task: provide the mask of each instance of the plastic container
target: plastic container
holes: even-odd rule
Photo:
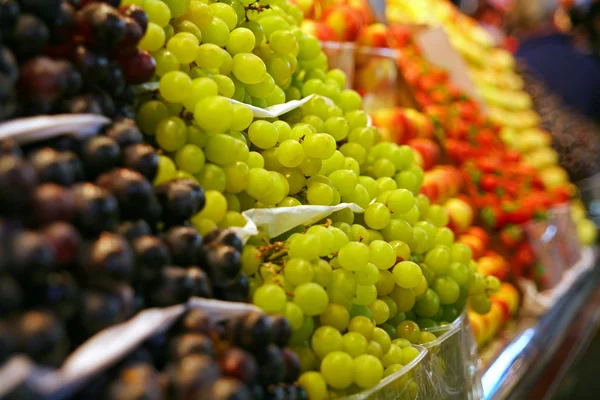
[[[427,350],[422,371],[426,375],[421,379],[422,387],[419,399],[448,400],[477,400],[482,398],[483,391],[478,363],[477,347],[466,310],[452,324],[427,330],[438,336],[437,340],[425,344],[424,346]]]
[[[551,289],[557,285],[566,269],[566,265],[560,253],[559,248],[560,236],[558,233],[558,229],[550,218],[545,220],[532,220],[524,225],[524,229],[536,256],[537,262],[543,266],[544,276],[543,283],[540,288],[543,290]]]
[[[534,281],[520,277],[517,282],[523,294],[523,300],[520,312],[522,315],[533,316],[540,316],[544,314],[554,306],[569,290],[581,277],[593,269],[596,259],[596,254],[593,248],[582,248],[580,260],[574,265],[564,272],[559,281],[555,286],[550,289],[540,291]]]
[[[411,400],[424,399],[421,394],[423,387],[422,379],[424,372],[424,362],[427,356],[427,350],[423,347],[419,346],[415,346],[420,350],[420,354],[409,364],[400,370],[379,382],[375,387],[351,396],[343,398],[346,400]]]
[[[408,91],[408,87],[405,83],[397,64],[397,60],[400,53],[398,50],[383,48],[379,48],[359,47],[356,52],[356,70],[354,80],[354,89],[358,91],[363,97],[363,107],[366,112],[370,113],[377,110],[386,109],[407,105],[403,98],[412,96],[412,92]]]
[[[354,42],[344,42],[322,41],[320,43],[323,51],[326,55],[328,59],[328,65],[330,69],[337,68],[345,72],[347,76],[346,88],[351,88],[354,82],[356,46]]]
[[[585,205],[588,212],[589,218],[593,220],[596,225],[600,227],[600,173],[592,176],[576,183],[579,188],[581,199]]]
[[[549,219],[554,226],[556,226],[557,230],[558,239],[557,243],[559,247],[559,252],[566,265],[570,267],[576,264],[581,258],[581,253],[582,247],[578,237],[576,225],[572,217],[570,205],[567,203],[562,205],[556,206],[549,210]]]

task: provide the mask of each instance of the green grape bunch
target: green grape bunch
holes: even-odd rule
[[[474,310],[485,314],[489,308],[489,295],[498,286],[495,280],[478,275],[469,247],[455,242],[445,210],[419,194],[424,171],[415,164],[412,148],[383,141],[380,131],[370,125],[359,94],[346,88],[347,76],[338,69],[329,70],[326,57],[317,40],[299,29],[303,14],[298,7],[285,1],[129,0],[145,9],[151,22],[139,47],[151,52],[156,61],[157,90],[142,96],[136,120],[147,139],[162,150],[155,184],[182,177],[195,180],[205,189],[206,207],[190,220],[202,235],[217,227],[243,226],[246,222],[241,212],[255,208],[295,207],[301,205],[333,206],[353,202],[365,211],[357,214],[345,207],[312,226],[300,227],[275,238],[259,236],[250,240],[241,253],[243,269],[250,279],[252,302],[269,314],[285,315],[293,329],[292,341],[304,374],[299,378],[312,400],[348,394],[375,386],[383,378],[403,369],[420,355],[414,345],[436,340],[428,329],[453,322],[470,302]],[[312,96],[300,107],[274,119],[255,118],[247,104],[262,108]]]

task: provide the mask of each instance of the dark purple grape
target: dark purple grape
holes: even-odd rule
[[[160,239],[154,236],[143,236],[133,240],[132,245],[136,260],[137,277],[143,281],[148,281],[156,279],[160,274],[162,268],[171,262],[168,248]]]
[[[198,265],[200,252],[202,251],[202,238],[194,228],[182,226],[174,227],[167,231],[164,237],[165,242],[170,250],[173,261],[175,265],[188,266]]]
[[[158,374],[154,367],[150,364],[139,363],[123,369],[113,382],[109,386],[107,392],[107,398],[114,400],[132,400],[136,399],[153,400],[160,400],[162,397],[158,379]]]
[[[108,74],[109,62],[105,56],[99,53],[96,53],[81,45],[76,48],[73,58],[74,65],[81,73],[86,85],[94,85],[104,80]]]
[[[141,7],[130,4],[131,5],[122,6],[119,10],[121,14],[134,20],[140,27],[142,31],[142,36],[146,32],[149,20],[147,15],[145,11]]]
[[[143,137],[141,133],[134,120],[130,119],[123,119],[112,124],[109,129],[105,133],[105,135],[113,139],[121,148],[125,148],[131,145],[143,143]]]
[[[285,376],[284,381],[291,384],[297,380],[300,375],[301,371],[301,366],[299,358],[295,352],[287,348],[283,349],[282,348],[282,352],[285,363],[285,368],[286,372]]]
[[[247,352],[238,348],[231,348],[224,353],[219,360],[219,364],[221,368],[222,374],[232,377],[248,384],[252,384],[256,381],[258,374],[258,366],[254,356]]]
[[[12,261],[9,265],[11,272],[21,280],[27,280],[28,282],[41,280],[49,272],[54,271],[56,264],[54,250],[49,240],[39,233],[30,231],[24,231],[13,236],[11,248],[12,252]]]
[[[156,64],[154,58],[146,51],[140,50],[138,49],[134,54],[119,57],[118,60],[123,70],[127,82],[131,84],[140,84],[149,80],[153,75],[156,68]]]
[[[53,25],[51,30],[50,43],[53,45],[64,45],[70,42],[72,38],[76,24],[76,12],[74,7],[66,1],[61,1],[59,13],[53,22]]]
[[[120,64],[115,61],[111,61],[108,67],[107,74],[103,80],[99,84],[100,87],[107,92],[110,96],[117,97],[122,93],[125,88],[126,83]]]
[[[57,221],[71,221],[73,214],[73,200],[70,191],[59,185],[52,183],[46,183],[37,187],[32,196],[32,212],[35,223],[39,225],[43,225]]]
[[[110,118],[114,118],[116,114],[116,107],[114,101],[110,95],[104,91],[97,88],[93,94],[96,98],[102,110],[102,114]]]
[[[264,386],[275,384],[282,382],[286,375],[285,362],[281,349],[274,345],[269,345],[269,346],[260,350],[255,353],[259,366],[260,364],[258,381]]]
[[[28,14],[22,14],[18,17],[10,38],[11,47],[18,59],[22,61],[41,54],[49,41],[50,33],[48,27],[41,19],[36,16]]]
[[[223,245],[218,246],[203,246],[202,260],[201,264],[205,269],[217,287],[222,287],[229,286],[232,279],[233,279],[241,272],[241,259],[240,252],[233,248]]]
[[[122,237],[113,233],[104,232],[90,247],[83,261],[79,266],[89,279],[100,278],[107,278],[119,281],[129,281],[133,275],[135,267],[135,256],[128,242]]]
[[[193,333],[198,334],[209,335],[213,331],[214,327],[209,314],[205,311],[201,309],[190,309],[181,320],[178,325],[178,331],[186,333]]]
[[[171,340],[169,344],[169,359],[172,361],[178,361],[189,355],[195,354],[202,355],[213,356],[213,344],[211,339],[207,336],[198,334],[189,333],[180,335]]]
[[[126,285],[122,285],[109,292],[94,290],[87,290],[82,293],[82,302],[79,317],[78,332],[84,339],[104,329],[124,321],[131,315],[134,310],[133,304],[134,302],[133,290]]]
[[[210,389],[213,384],[220,376],[217,364],[210,356],[202,355],[190,355],[177,362],[170,370],[170,381],[173,394],[173,398],[184,399],[204,398],[203,393]]]
[[[153,204],[156,200],[151,183],[138,172],[129,169],[119,168],[103,174],[97,178],[98,185],[107,189],[114,195],[118,202],[122,218],[127,219],[151,218],[154,219],[155,215],[148,215]]]
[[[138,22],[130,17],[124,17],[124,20],[126,31],[125,35],[122,41],[120,42],[118,50],[118,54],[124,56],[134,54],[138,44],[144,35],[144,31]]]
[[[90,183],[77,184],[73,189],[74,211],[74,224],[87,234],[96,234],[105,231],[113,231],[116,227],[119,214],[118,204],[114,196],[106,190]]]
[[[223,244],[235,248],[238,252],[242,252],[243,248],[243,244],[239,236],[229,229],[216,229],[208,233],[204,238],[204,243],[208,245],[219,245]]]
[[[0,274],[0,318],[4,317],[12,313],[20,310],[22,306],[24,297],[23,292],[19,284],[9,274]]]
[[[255,312],[253,311],[241,317],[231,319],[227,322],[225,330],[227,340],[233,344],[254,353],[259,350],[263,349],[271,343],[271,321],[269,317],[261,312]]]
[[[192,217],[203,209],[205,204],[205,198],[203,189],[194,181],[186,179],[178,179],[164,183],[156,188],[156,195],[163,208],[163,220],[168,225],[174,225],[181,224]]]
[[[248,277],[244,274],[240,274],[236,279],[228,281],[228,285],[222,285],[220,282],[219,285],[215,285],[215,298],[226,301],[237,302],[247,302],[249,298],[250,285]]]
[[[150,286],[147,294],[152,305],[160,307],[164,307],[184,303],[192,297],[198,297],[211,298],[212,294],[211,285],[209,279],[203,271],[197,268],[190,268],[186,269],[178,267],[165,267],[161,272],[159,278]]]
[[[126,26],[122,16],[112,7],[106,4],[98,3],[93,3],[84,6],[77,14],[77,26],[78,34],[82,36],[86,44],[102,51],[110,51],[114,50],[125,36],[126,32]]]
[[[15,0],[4,0],[0,2],[0,34],[5,40],[11,37],[15,26],[19,16],[21,12],[18,2]]]
[[[287,319],[281,316],[271,316],[271,332],[272,342],[276,345],[283,348],[287,346],[292,334],[291,326]]]
[[[47,147],[33,153],[30,157],[30,161],[38,175],[40,182],[55,183],[64,186],[68,186],[75,182],[75,174],[71,167],[71,162],[65,156],[51,148]]]
[[[80,95],[75,97],[68,102],[67,109],[68,113],[79,114],[83,113],[88,114],[96,114],[101,115],[103,114],[103,110],[100,103],[96,97],[90,94],[86,94],[84,95]]]
[[[125,148],[123,158],[123,163],[125,167],[136,171],[140,173],[150,181],[153,181],[158,170],[159,156],[156,152],[153,147],[146,144],[139,144],[131,145]]]
[[[216,381],[211,390],[209,400],[249,400],[253,399],[247,386],[243,383],[236,379],[230,378],[221,378]]]
[[[27,161],[15,156],[14,155],[0,157],[0,212],[8,214],[26,208],[28,204],[28,199],[38,183],[38,178],[35,170]]]
[[[68,353],[69,349],[69,340],[64,327],[60,321],[50,313],[35,311],[31,311],[24,314],[17,321],[16,328],[19,350],[31,357],[33,360],[41,364],[56,367],[60,365]]]
[[[133,241],[138,238],[147,235],[151,235],[152,231],[150,227],[146,221],[140,219],[136,221],[126,221],[120,224],[117,228],[117,233],[123,236],[129,241]]]
[[[91,176],[96,176],[120,166],[121,151],[117,143],[111,138],[104,136],[96,136],[88,139],[83,143],[81,150],[86,172]]]
[[[60,15],[61,7],[62,0],[19,0],[22,12],[33,14],[41,19],[49,25],[53,25],[55,21]]]
[[[40,285],[35,287],[32,292],[35,304],[45,308],[51,309],[57,316],[66,321],[71,319],[77,314],[80,304],[80,293],[79,286],[70,273],[63,271],[48,274],[44,282]]]
[[[72,264],[75,260],[79,250],[81,241],[81,238],[78,231],[70,224],[63,222],[56,222],[45,227],[42,233],[51,246],[52,246],[56,263],[61,266],[67,266]]]
[[[85,180],[85,175],[83,165],[81,161],[74,152],[70,151],[61,151],[59,157],[60,162],[67,164],[71,168],[73,176],[73,183],[80,182]]]

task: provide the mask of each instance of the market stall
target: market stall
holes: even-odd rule
[[[0,398],[171,399],[493,399],[520,396],[560,343],[578,310],[597,289],[596,230],[567,171],[559,164],[562,142],[543,129],[511,55],[497,47],[486,32],[446,0],[373,2],[159,0],[63,1],[3,0],[0,9]],[[592,323],[580,331],[589,335]]]

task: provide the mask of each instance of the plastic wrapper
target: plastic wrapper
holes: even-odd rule
[[[0,124],[0,140],[10,138],[21,144],[26,144],[51,138],[57,135],[66,133],[81,137],[89,136],[96,133],[103,126],[111,122],[111,120],[104,116],[93,114],[65,114],[63,115],[43,116],[12,120]]]
[[[436,335],[438,339],[423,345],[428,351],[424,360],[422,386],[418,399],[448,400],[452,399],[461,400],[474,400],[482,398],[482,392],[481,377],[479,372],[477,346],[471,329],[467,311],[464,311],[454,322],[449,325],[428,330]]]
[[[301,106],[313,97],[315,95],[311,95],[299,100],[294,100],[281,104],[279,104],[265,108],[256,107],[230,98],[226,99],[232,104],[238,104],[246,106],[252,111],[255,118],[273,118],[278,117]],[[158,90],[158,82],[151,82],[139,85],[136,88],[138,93],[150,92],[153,91]]]
[[[522,315],[539,316],[545,314],[561,298],[566,294],[573,285],[576,282],[584,275],[593,269],[596,257],[594,249],[590,248],[582,248],[581,255],[579,261],[564,272],[555,286],[550,289],[539,291],[536,283],[531,280],[523,278],[518,278],[518,283],[519,287],[523,293],[523,301],[521,311]]]
[[[328,59],[328,65],[330,69],[336,68],[340,69],[346,73],[347,79],[346,88],[351,88],[354,80],[356,47],[355,42],[338,42],[325,41],[320,42],[322,50],[326,55]]]
[[[247,222],[244,227],[236,228],[232,228],[240,237],[244,243],[251,237],[260,234],[265,235],[271,238],[278,236],[300,225],[308,225],[313,224],[335,212],[345,208],[349,208],[356,213],[362,213],[364,210],[356,204],[350,203],[342,203],[335,206],[321,206],[305,205],[293,207],[254,209],[248,210],[242,213]]]

